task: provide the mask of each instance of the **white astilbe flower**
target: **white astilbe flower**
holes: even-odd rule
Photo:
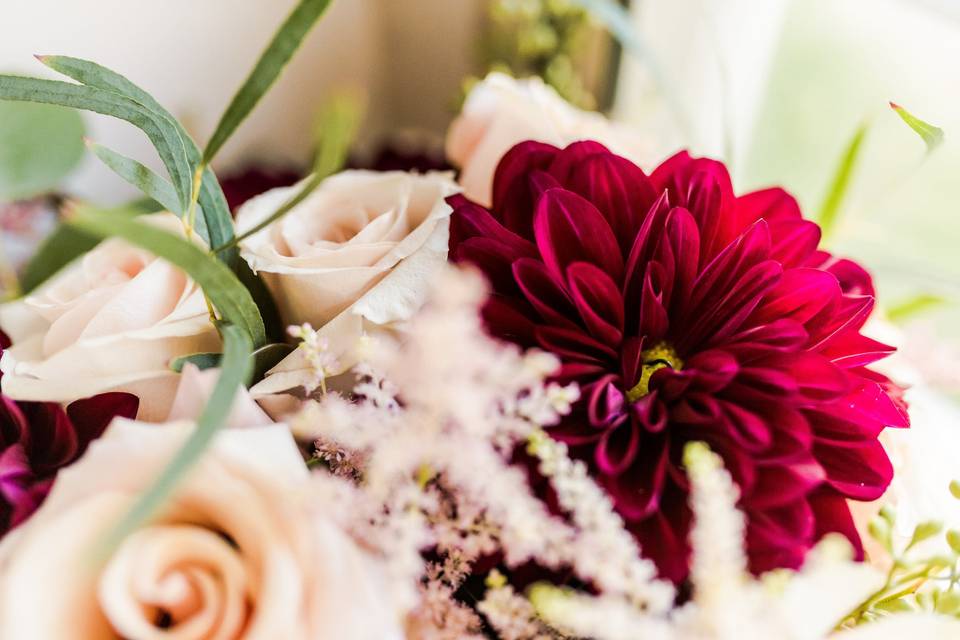
[[[829,539],[818,545],[801,572],[782,571],[757,580],[748,573],[744,547],[745,519],[736,507],[738,492],[720,459],[701,443],[690,446],[684,456],[691,486],[692,600],[676,608],[674,586],[657,578],[654,565],[646,559],[602,488],[589,475],[585,463],[571,459],[566,446],[549,438],[542,428],[556,423],[579,398],[579,389],[546,382],[560,364],[553,355],[496,342],[485,335],[478,310],[485,292],[478,276],[450,268],[437,277],[427,302],[400,337],[368,336],[360,341],[352,392],[343,395],[325,387],[324,349],[304,326],[299,332],[314,363],[323,397],[307,403],[289,423],[296,434],[316,444],[316,473],[338,477],[320,490],[340,493],[321,502],[343,507],[336,515],[360,543],[384,558],[392,596],[409,610],[407,633],[409,640],[479,638],[491,630],[504,640],[590,637],[599,640],[843,640],[847,632],[832,630],[882,584],[883,577],[868,565],[850,562],[849,544]],[[482,559],[493,558],[506,573],[530,561],[589,586],[589,593],[543,582],[524,592],[498,572],[489,574],[486,594],[471,593]],[[560,514],[552,513],[531,486],[527,468],[515,460],[524,448],[552,489]]]

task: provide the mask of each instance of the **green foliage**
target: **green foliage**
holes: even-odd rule
[[[219,327],[224,340],[224,352],[219,377],[209,400],[192,433],[147,492],[141,495],[121,521],[115,525],[106,539],[102,555],[107,555],[125,538],[156,513],[168,497],[172,495],[185,474],[200,458],[228,417],[237,391],[249,381],[252,368],[252,345],[246,331],[231,324],[223,323]]]
[[[237,92],[221,119],[203,154],[203,165],[209,164],[226,141],[249,114],[278,77],[306,36],[328,7],[332,0],[301,0],[277,32],[241,88]]]
[[[903,301],[887,310],[887,315],[891,321],[898,323],[902,323],[945,303],[945,299],[939,296],[927,293],[922,293]]]
[[[264,325],[258,308],[249,292],[239,280],[226,266],[209,255],[195,244],[179,236],[137,220],[81,209],[70,221],[71,225],[84,232],[101,237],[117,236],[145,249],[181,268],[201,287],[208,298],[225,320],[246,331],[255,347],[263,345],[266,339]]]
[[[84,133],[84,126],[80,115],[74,110],[51,105],[24,103],[0,103],[0,201],[23,199],[37,195],[52,192],[80,161],[83,153],[82,137]]]
[[[840,215],[841,209],[852,181],[853,176],[861,154],[862,146],[868,130],[868,125],[864,123],[858,127],[845,149],[820,208],[818,222],[822,230],[823,238],[827,239],[833,232]]]
[[[130,184],[138,188],[143,193],[159,203],[167,210],[182,217],[183,211],[178,195],[172,185],[166,180],[141,163],[91,141],[87,141],[87,145],[91,152],[107,166]]]
[[[918,134],[927,146],[927,152],[931,153],[943,143],[945,136],[943,130],[924,121],[918,118],[901,106],[890,101],[890,106],[899,116],[914,132]]]
[[[150,139],[157,150],[175,185],[182,204],[186,204],[190,186],[191,170],[184,147],[183,141],[173,120],[149,109],[131,98],[91,86],[83,86],[59,81],[11,76],[0,76],[0,99],[7,100],[52,104],[95,112],[124,120],[141,129]]]
[[[181,184],[181,178],[173,181],[180,200],[180,210],[186,213],[193,194],[193,177],[201,159],[200,150],[178,121],[148,93],[121,75],[93,62],[64,56],[44,56],[39,59],[50,68],[85,85],[122,96],[139,104],[142,108],[155,114],[173,127],[183,147],[187,162],[185,170],[188,174]],[[210,167],[204,167],[198,198],[204,218],[204,225],[197,225],[197,231],[210,247],[228,243],[233,237],[232,217],[221,187]],[[239,255],[235,250],[228,250],[217,256],[233,268],[238,268]],[[167,166],[168,174],[174,175]]]
[[[890,506],[884,506],[868,526],[868,532],[890,556],[891,564],[884,585],[857,607],[839,626],[847,628],[895,613],[914,612],[931,612],[960,617],[960,531],[948,529],[943,536],[950,555],[930,554],[917,548],[924,542],[932,540],[943,533],[943,524],[936,521],[921,522],[916,526],[910,539],[902,548],[895,540],[896,514]],[[960,484],[955,481],[950,483],[950,492],[960,500]]]
[[[204,370],[217,367],[220,363],[223,355],[220,353],[202,352],[204,353],[196,353],[175,358],[170,363],[170,369],[181,374],[186,364],[194,364],[199,370]]]

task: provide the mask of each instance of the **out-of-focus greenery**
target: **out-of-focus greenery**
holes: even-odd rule
[[[876,277],[882,307],[897,307],[921,294],[944,300],[924,313],[938,335],[960,341],[960,198],[957,179],[960,169],[960,133],[960,84],[944,80],[955,75],[956,60],[960,58],[960,23],[904,0],[806,0],[794,2],[786,16],[781,43],[771,71],[768,91],[754,130],[753,143],[744,168],[742,189],[783,184],[798,198],[807,214],[816,217],[853,132],[867,119],[871,126],[827,248],[855,258],[867,265]],[[890,100],[907,106],[912,113],[946,130],[944,141],[931,152],[889,105]]]
[[[491,70],[502,70],[518,77],[539,75],[568,101],[580,107],[592,109],[597,106],[597,99],[585,81],[579,59],[587,47],[592,29],[585,10],[570,0],[490,0],[488,12],[489,21],[483,42],[483,59]]]
[[[84,151],[83,139],[84,127],[81,117],[75,110],[49,105],[0,102],[0,201],[24,199],[53,191],[80,161]]]

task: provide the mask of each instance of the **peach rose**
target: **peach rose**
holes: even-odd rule
[[[595,140],[639,164],[648,164],[650,151],[629,128],[612,123],[600,114],[577,109],[565,101],[538,77],[518,81],[503,73],[493,72],[473,88],[465,101],[460,115],[452,124],[446,137],[446,153],[450,161],[461,170],[459,181],[467,197],[487,206],[491,205],[493,176],[500,160],[509,149],[522,141],[531,140],[562,146],[578,140]]]
[[[209,401],[218,377],[220,369],[216,368],[201,370],[193,364],[187,363],[184,368],[168,414],[163,422],[198,419]],[[246,428],[267,425],[273,421],[250,395],[246,388],[241,387],[236,393],[231,410],[224,424],[225,428]]]
[[[149,485],[193,429],[192,423],[145,424],[118,419],[77,464],[61,472],[47,501],[30,521],[0,542],[0,637],[37,640],[133,638],[210,639],[400,639],[401,613],[392,609],[379,566],[310,501],[309,474],[285,425],[222,431],[159,515],[127,537],[101,565],[94,562],[96,550],[109,528]]]
[[[241,243],[241,256],[262,276],[276,299],[283,319],[288,325],[308,323],[320,330],[332,353],[344,369],[351,365],[345,358],[363,333],[404,323],[422,304],[430,275],[447,262],[450,207],[444,199],[459,190],[449,175],[440,173],[420,175],[401,172],[346,171],[326,179],[315,192],[285,216]],[[297,186],[272,190],[246,203],[237,214],[237,227],[242,232],[264,220],[296,192]],[[268,373],[269,384],[256,387],[256,392],[282,391],[299,386],[310,375],[304,372],[303,354],[299,349]]]
[[[67,402],[108,391],[124,391],[140,396],[139,418],[156,419],[166,416],[179,378],[169,367],[170,359],[191,353],[220,350],[220,339],[214,326],[210,323],[202,292],[181,270],[143,250],[116,238],[106,240],[61,271],[28,296],[0,306],[0,328],[9,335],[14,345],[4,351],[0,366],[3,370],[2,393],[16,400]],[[183,232],[176,216],[166,213],[143,218],[167,230]]]

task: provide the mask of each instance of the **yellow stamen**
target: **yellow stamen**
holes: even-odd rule
[[[662,368],[669,367],[675,370],[681,370],[684,364],[673,348],[667,342],[661,342],[650,349],[642,352],[642,367],[639,382],[625,393],[629,402],[635,402],[649,393],[649,383],[653,374]]]

